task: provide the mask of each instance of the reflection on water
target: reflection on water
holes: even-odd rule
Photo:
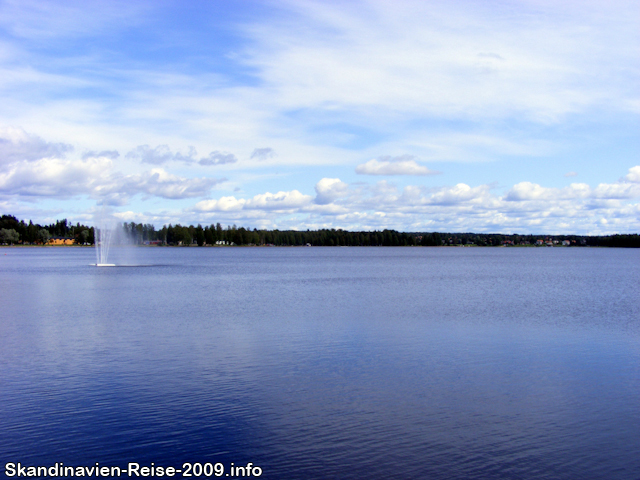
[[[0,426],[0,459],[28,464],[105,465],[129,463],[181,466],[184,461],[261,465],[264,478],[447,478],[627,479],[640,477],[637,447],[640,443],[639,251],[607,249],[305,248],[255,249],[142,248],[135,251],[136,262],[152,268],[97,269],[88,266],[95,257],[92,249],[13,249],[2,249],[0,260]]]

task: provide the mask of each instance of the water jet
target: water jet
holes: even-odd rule
[[[139,266],[138,262],[136,262],[135,247],[138,242],[134,231],[128,231],[126,223],[124,225],[108,207],[99,207],[94,216],[94,241],[96,256],[96,263],[90,265],[100,267],[124,267]]]
[[[96,220],[94,228],[95,240],[96,262],[95,266],[100,267],[115,267],[116,263],[109,261],[109,255],[112,245],[122,243],[122,233],[119,223],[113,215],[104,206],[96,215]]]

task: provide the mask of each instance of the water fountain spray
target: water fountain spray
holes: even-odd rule
[[[116,227],[116,224],[114,220],[104,207],[103,208],[99,215],[99,218],[94,227],[95,231],[96,266],[101,267],[115,267],[114,263],[108,263],[108,257],[113,238],[113,234]]]

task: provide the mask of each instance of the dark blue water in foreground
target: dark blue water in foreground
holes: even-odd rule
[[[34,465],[122,465],[129,463],[181,467],[183,462],[221,463],[225,466],[257,464],[267,479],[640,479],[640,250],[559,248],[135,248],[135,263],[153,266],[96,269],[94,250],[78,248],[0,248],[0,477],[5,478],[6,462]]]

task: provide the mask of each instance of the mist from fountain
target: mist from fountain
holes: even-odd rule
[[[107,210],[104,208],[96,214],[96,220],[94,228],[96,259],[96,266],[100,267],[109,266],[116,266],[112,263],[108,263],[109,252],[112,244],[113,236],[116,225],[115,219],[111,216]]]
[[[113,233],[113,229],[102,226],[98,227],[95,227],[95,233],[96,239],[95,243],[96,251],[96,259],[97,261],[96,266],[100,267],[109,266],[115,266],[115,264],[109,264],[108,261],[109,252]]]
[[[96,261],[96,266],[101,267],[114,267],[118,264],[125,265],[131,254],[126,246],[132,246],[132,240],[126,235],[120,222],[107,207],[102,207],[95,214],[94,226]],[[113,260],[114,253],[117,253],[116,258],[117,262]],[[114,252],[112,247],[116,247]]]
[[[94,237],[96,257],[96,266],[103,267],[128,266],[126,267],[141,266],[138,262],[137,246],[142,242],[133,230],[129,231],[126,223],[123,224],[119,218],[107,207],[98,207],[94,215]]]

